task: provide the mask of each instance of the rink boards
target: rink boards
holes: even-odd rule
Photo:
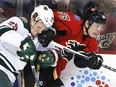
[[[102,67],[98,70],[94,70],[87,68],[83,68],[83,69],[75,67],[74,63],[73,65],[73,60],[71,60],[66,67],[66,68],[62,73],[62,74],[61,78],[63,82],[64,82],[66,87],[116,87],[116,72],[111,71],[103,67]],[[116,55],[106,54],[101,54],[104,60],[103,64],[110,66],[114,68],[116,68]]]

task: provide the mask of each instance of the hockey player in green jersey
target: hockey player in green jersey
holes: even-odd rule
[[[16,16],[9,19],[0,24],[0,87],[12,87],[12,82],[13,84],[16,78],[16,74],[18,74],[20,70],[23,70],[28,61],[28,60],[32,62],[37,58],[37,54],[36,51],[39,50],[37,51],[49,50],[50,48],[51,47],[47,45],[51,42],[55,34],[55,30],[52,28],[50,27],[53,25],[54,21],[54,16],[52,10],[46,5],[40,5],[37,7],[35,7],[34,11],[33,11],[29,22],[25,17],[16,17]],[[48,35],[50,36],[47,36]]]

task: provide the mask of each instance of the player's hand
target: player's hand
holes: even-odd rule
[[[86,52],[86,56],[90,57],[87,65],[88,65],[89,68],[95,69],[99,69],[101,67],[103,60],[102,56],[98,55],[96,55],[96,54],[92,52],[88,52],[87,54]]]
[[[37,61],[37,64],[41,65],[40,66],[40,67],[45,68],[47,68],[51,66],[54,62],[55,60],[54,55],[50,50],[48,51],[44,51],[40,53],[39,54]]]
[[[52,40],[53,40],[56,33],[55,34],[55,29],[53,30],[54,29],[50,29],[42,31],[42,33],[38,35],[38,40],[42,45],[43,47],[47,47]]]
[[[85,44],[81,44],[78,42],[74,40],[69,40],[67,44],[67,47],[75,51],[81,51],[87,46]]]
[[[91,52],[87,52],[81,51],[81,55],[82,54],[89,57],[89,60],[88,60],[82,56],[80,55],[75,54],[74,62],[75,66],[79,67],[80,68],[84,68],[88,67],[92,69],[99,69],[101,67],[103,60],[103,58],[99,55],[94,54],[96,53]]]
[[[64,48],[63,50],[62,48],[61,55],[62,57],[67,59],[69,61],[73,58],[74,54],[68,51]]]
[[[22,54],[24,55],[24,58],[21,58],[21,60],[27,62],[29,60],[33,62],[33,60],[34,62],[37,57],[36,47],[35,46],[33,42],[30,37],[25,38],[23,41],[22,41],[20,46]]]

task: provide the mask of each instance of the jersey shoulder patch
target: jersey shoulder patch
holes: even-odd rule
[[[22,20],[24,27],[25,28],[29,30],[30,30],[29,20],[28,22],[27,18],[23,17],[18,17]]]
[[[20,18],[24,23],[28,23],[28,20],[24,17],[20,17]]]
[[[79,16],[75,15],[74,14],[74,18],[78,21],[82,20],[81,19]]]

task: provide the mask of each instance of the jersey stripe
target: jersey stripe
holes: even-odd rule
[[[10,69],[2,59],[0,57],[0,62],[2,66],[6,68],[7,70],[12,71]]]
[[[0,29],[0,36],[6,32],[10,30],[14,30],[6,26],[1,26]]]
[[[7,64],[3,66],[8,69],[7,66],[8,68],[9,66],[9,70],[13,72],[13,71],[17,71],[16,70],[12,64],[11,64],[7,58],[0,53],[0,57],[4,62],[4,64]],[[5,67],[6,65],[7,67]]]

